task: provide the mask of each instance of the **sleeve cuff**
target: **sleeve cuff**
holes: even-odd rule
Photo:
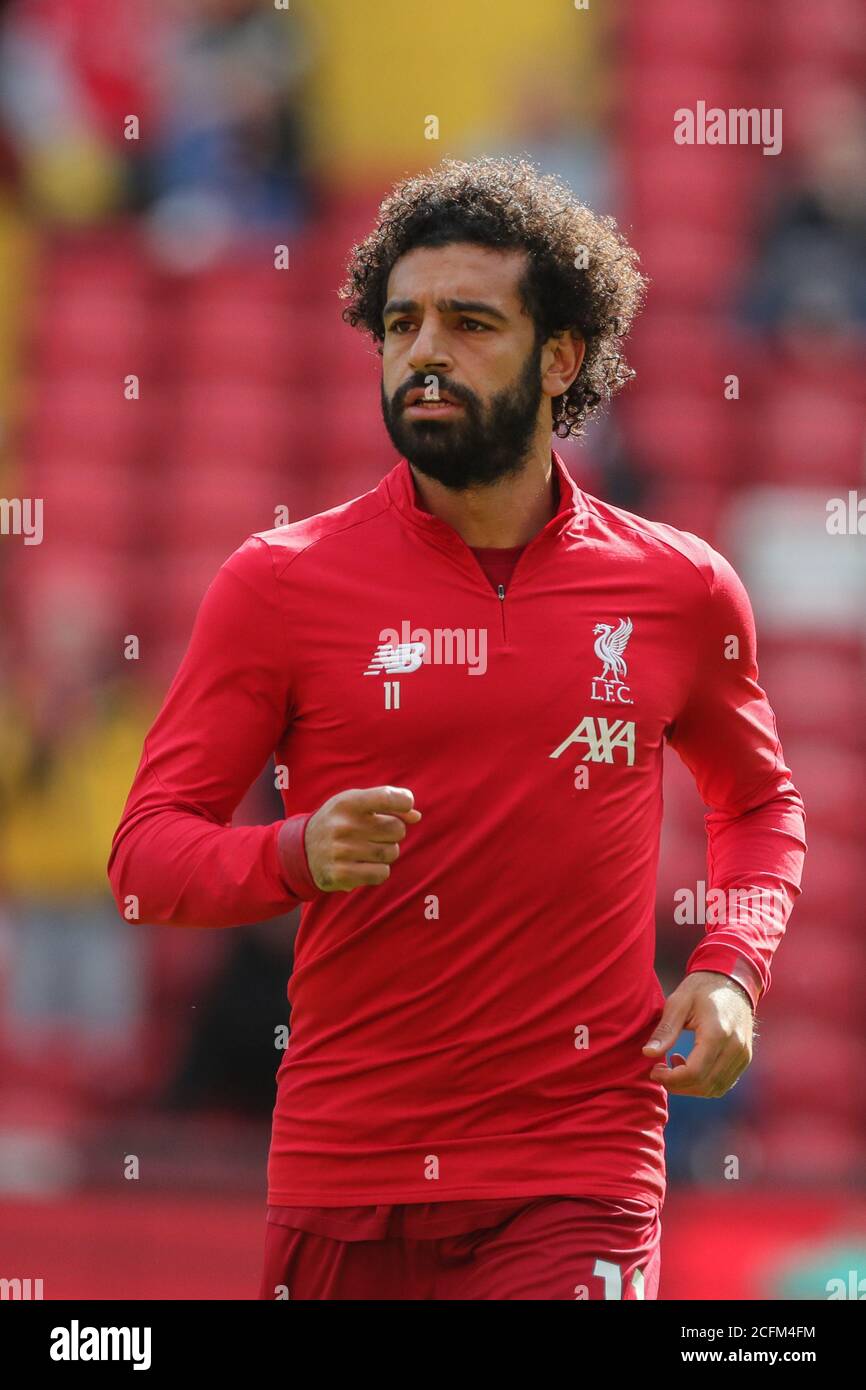
[[[305,833],[307,822],[315,812],[292,816],[278,824],[276,844],[280,876],[288,891],[300,901],[309,901],[321,893],[311,874],[305,848]]]
[[[710,971],[727,975],[736,981],[748,994],[754,1012],[761,997],[766,991],[764,984],[756,968],[748,959],[733,948],[708,945],[696,948],[686,967],[686,973],[697,971]]]

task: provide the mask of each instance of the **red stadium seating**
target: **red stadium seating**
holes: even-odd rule
[[[652,222],[638,225],[636,237],[640,245],[640,270],[650,277],[655,307],[676,311],[713,310],[716,315],[728,306],[738,268],[742,262],[745,246],[744,239],[725,229],[708,229],[692,222],[678,220],[676,224]]]
[[[795,1097],[786,1113],[760,1115],[760,1150],[761,1174],[753,1173],[749,1177],[757,1181],[762,1174],[776,1189],[792,1185],[802,1185],[819,1191],[829,1184],[850,1187],[858,1185],[862,1177],[863,1130],[855,1120],[826,1115],[823,1106],[809,1108]],[[825,1076],[825,1085],[839,1086],[838,1073]]]
[[[656,60],[660,54],[667,58],[685,57],[707,63],[738,63],[744,55],[746,37],[740,11],[734,6],[694,5],[687,0],[657,0],[652,6],[634,4],[629,7],[626,40],[629,50],[638,56],[647,55]]]
[[[761,1017],[770,1029],[787,1018],[809,1018],[821,1024],[833,1024],[851,1028],[856,1037],[866,1004],[866,990],[862,981],[851,975],[851,943],[848,933],[829,920],[819,924],[801,916],[798,909],[792,918],[774,964],[772,986],[760,1008]]]
[[[766,8],[772,24],[774,60],[780,68],[786,68],[800,61],[809,65],[814,73],[816,65],[833,65],[839,70],[849,66],[861,71],[866,63],[866,13],[858,0],[821,0],[821,23],[814,24],[815,15],[810,0],[774,0]]]
[[[799,1114],[810,1111],[844,1122],[862,1121],[862,1088],[859,1082],[866,1060],[866,1042],[838,1024],[820,1024],[812,1018],[795,1017],[785,1021],[777,1019],[759,1041],[762,1057],[762,1102],[768,1110],[784,1111],[795,1106]]]
[[[725,325],[700,314],[667,312],[651,303],[645,315],[637,324],[628,345],[628,361],[637,371],[641,394],[650,395],[661,389],[675,388],[704,394],[708,398],[722,399],[726,379],[733,374],[739,378],[740,400],[755,392],[752,385],[756,366],[762,355],[753,337],[731,327],[725,332]]]
[[[675,145],[669,129],[655,142],[647,144],[644,139],[629,166],[629,199],[635,221],[644,226],[670,225],[672,207],[677,209],[677,225],[689,224],[709,232],[728,231],[741,234],[750,224],[752,210],[748,195],[757,179],[754,161],[743,156],[752,153],[737,147],[716,148],[709,159],[706,147]]]
[[[763,429],[763,447],[756,459],[762,477],[794,485],[832,481],[836,486],[856,488],[861,479],[866,430],[862,405],[848,398],[840,390],[814,383],[808,388],[788,391],[781,387],[762,403]]]
[[[630,441],[636,463],[651,474],[665,480],[689,481],[736,480],[737,460],[735,429],[738,421],[736,404],[718,398],[712,402],[699,393],[680,392],[673,382],[669,390],[633,395],[624,403],[623,412],[631,427]]]
[[[852,752],[862,755],[863,739],[860,721],[866,698],[866,662],[858,642],[848,645],[820,640],[810,635],[808,641],[776,641],[762,636],[759,645],[759,673],[762,684],[774,693],[773,701],[781,734],[786,745],[804,734],[825,743],[828,729],[833,729],[833,747],[845,753],[850,761]]]

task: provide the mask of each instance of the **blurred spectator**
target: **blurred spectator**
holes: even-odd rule
[[[145,984],[141,968],[141,940],[132,926],[125,930],[105,884],[105,847],[126,794],[129,768],[137,761],[146,714],[138,697],[105,680],[105,672],[66,663],[60,655],[17,675],[15,688],[4,691],[0,735],[0,883],[9,908],[10,935],[9,992],[6,1020],[8,1039],[23,1045],[60,1026],[71,1026],[78,1041],[124,1047],[136,1038]]]
[[[521,154],[546,173],[560,177],[582,201],[597,209],[611,211],[616,198],[613,161],[603,132],[603,114],[598,79],[579,72],[580,62],[575,58],[559,73],[547,71],[543,77],[522,67],[516,70],[508,85],[513,95],[506,126],[476,131],[460,151],[464,158]]]
[[[312,52],[298,15],[261,6],[258,0],[186,0],[177,6],[176,23],[163,31],[160,113],[156,138],[146,147],[145,198],[153,200],[152,222],[157,241],[172,260],[190,260],[190,242],[198,238],[206,250],[240,230],[278,223],[284,233],[299,226],[310,212],[311,186],[305,168],[302,91]]]
[[[32,205],[48,219],[87,224],[123,210],[151,207],[156,241],[170,259],[197,264],[244,229],[276,222],[286,232],[306,219],[311,194],[305,167],[301,85],[312,55],[299,16],[248,0],[173,0],[157,9],[114,5],[113,0],[17,0],[7,10],[0,49],[0,109],[13,150],[22,163]],[[130,118],[137,118],[138,130],[130,132]]]
[[[193,1015],[195,1024],[161,1102],[165,1109],[189,1113],[196,1110],[222,1109],[252,1117],[266,1118],[273,1111],[276,1068],[283,1056],[276,1030],[286,1026],[290,1016],[285,983],[292,970],[293,943],[298,923],[298,914],[231,932],[226,956]]]
[[[153,43],[159,19],[140,6],[118,6],[111,0],[14,0],[6,9],[0,44],[0,108],[8,141],[20,162],[31,206],[42,216],[62,222],[86,224],[103,217],[124,204],[127,186],[127,166],[134,146],[124,138],[123,119],[135,113],[146,130],[152,118]]]
[[[743,306],[744,316],[752,325],[793,335],[829,329],[843,335],[866,332],[866,180],[866,103],[860,93],[849,87],[826,88],[815,100],[802,136],[799,171],[771,211],[760,240],[755,267],[750,277]]]

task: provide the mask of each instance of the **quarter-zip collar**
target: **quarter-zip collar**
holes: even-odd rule
[[[442,519],[423,509],[418,504],[414,480],[409,463],[402,457],[397,464],[382,480],[379,487],[390,499],[403,518],[433,544],[440,548],[476,562],[464,540],[454,528]],[[559,505],[555,514],[536,535],[527,542],[521,562],[521,566],[530,547],[535,554],[557,540],[570,528],[577,513],[587,510],[586,501],[560,456],[551,448],[551,458],[559,489]]]

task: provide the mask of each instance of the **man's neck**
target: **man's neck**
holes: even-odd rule
[[[420,506],[450,525],[471,548],[511,548],[526,544],[539,532],[556,513],[560,502],[558,479],[554,471],[551,452],[548,448],[546,459],[532,455],[520,472],[492,484],[457,492],[426,476],[409,464]]]

